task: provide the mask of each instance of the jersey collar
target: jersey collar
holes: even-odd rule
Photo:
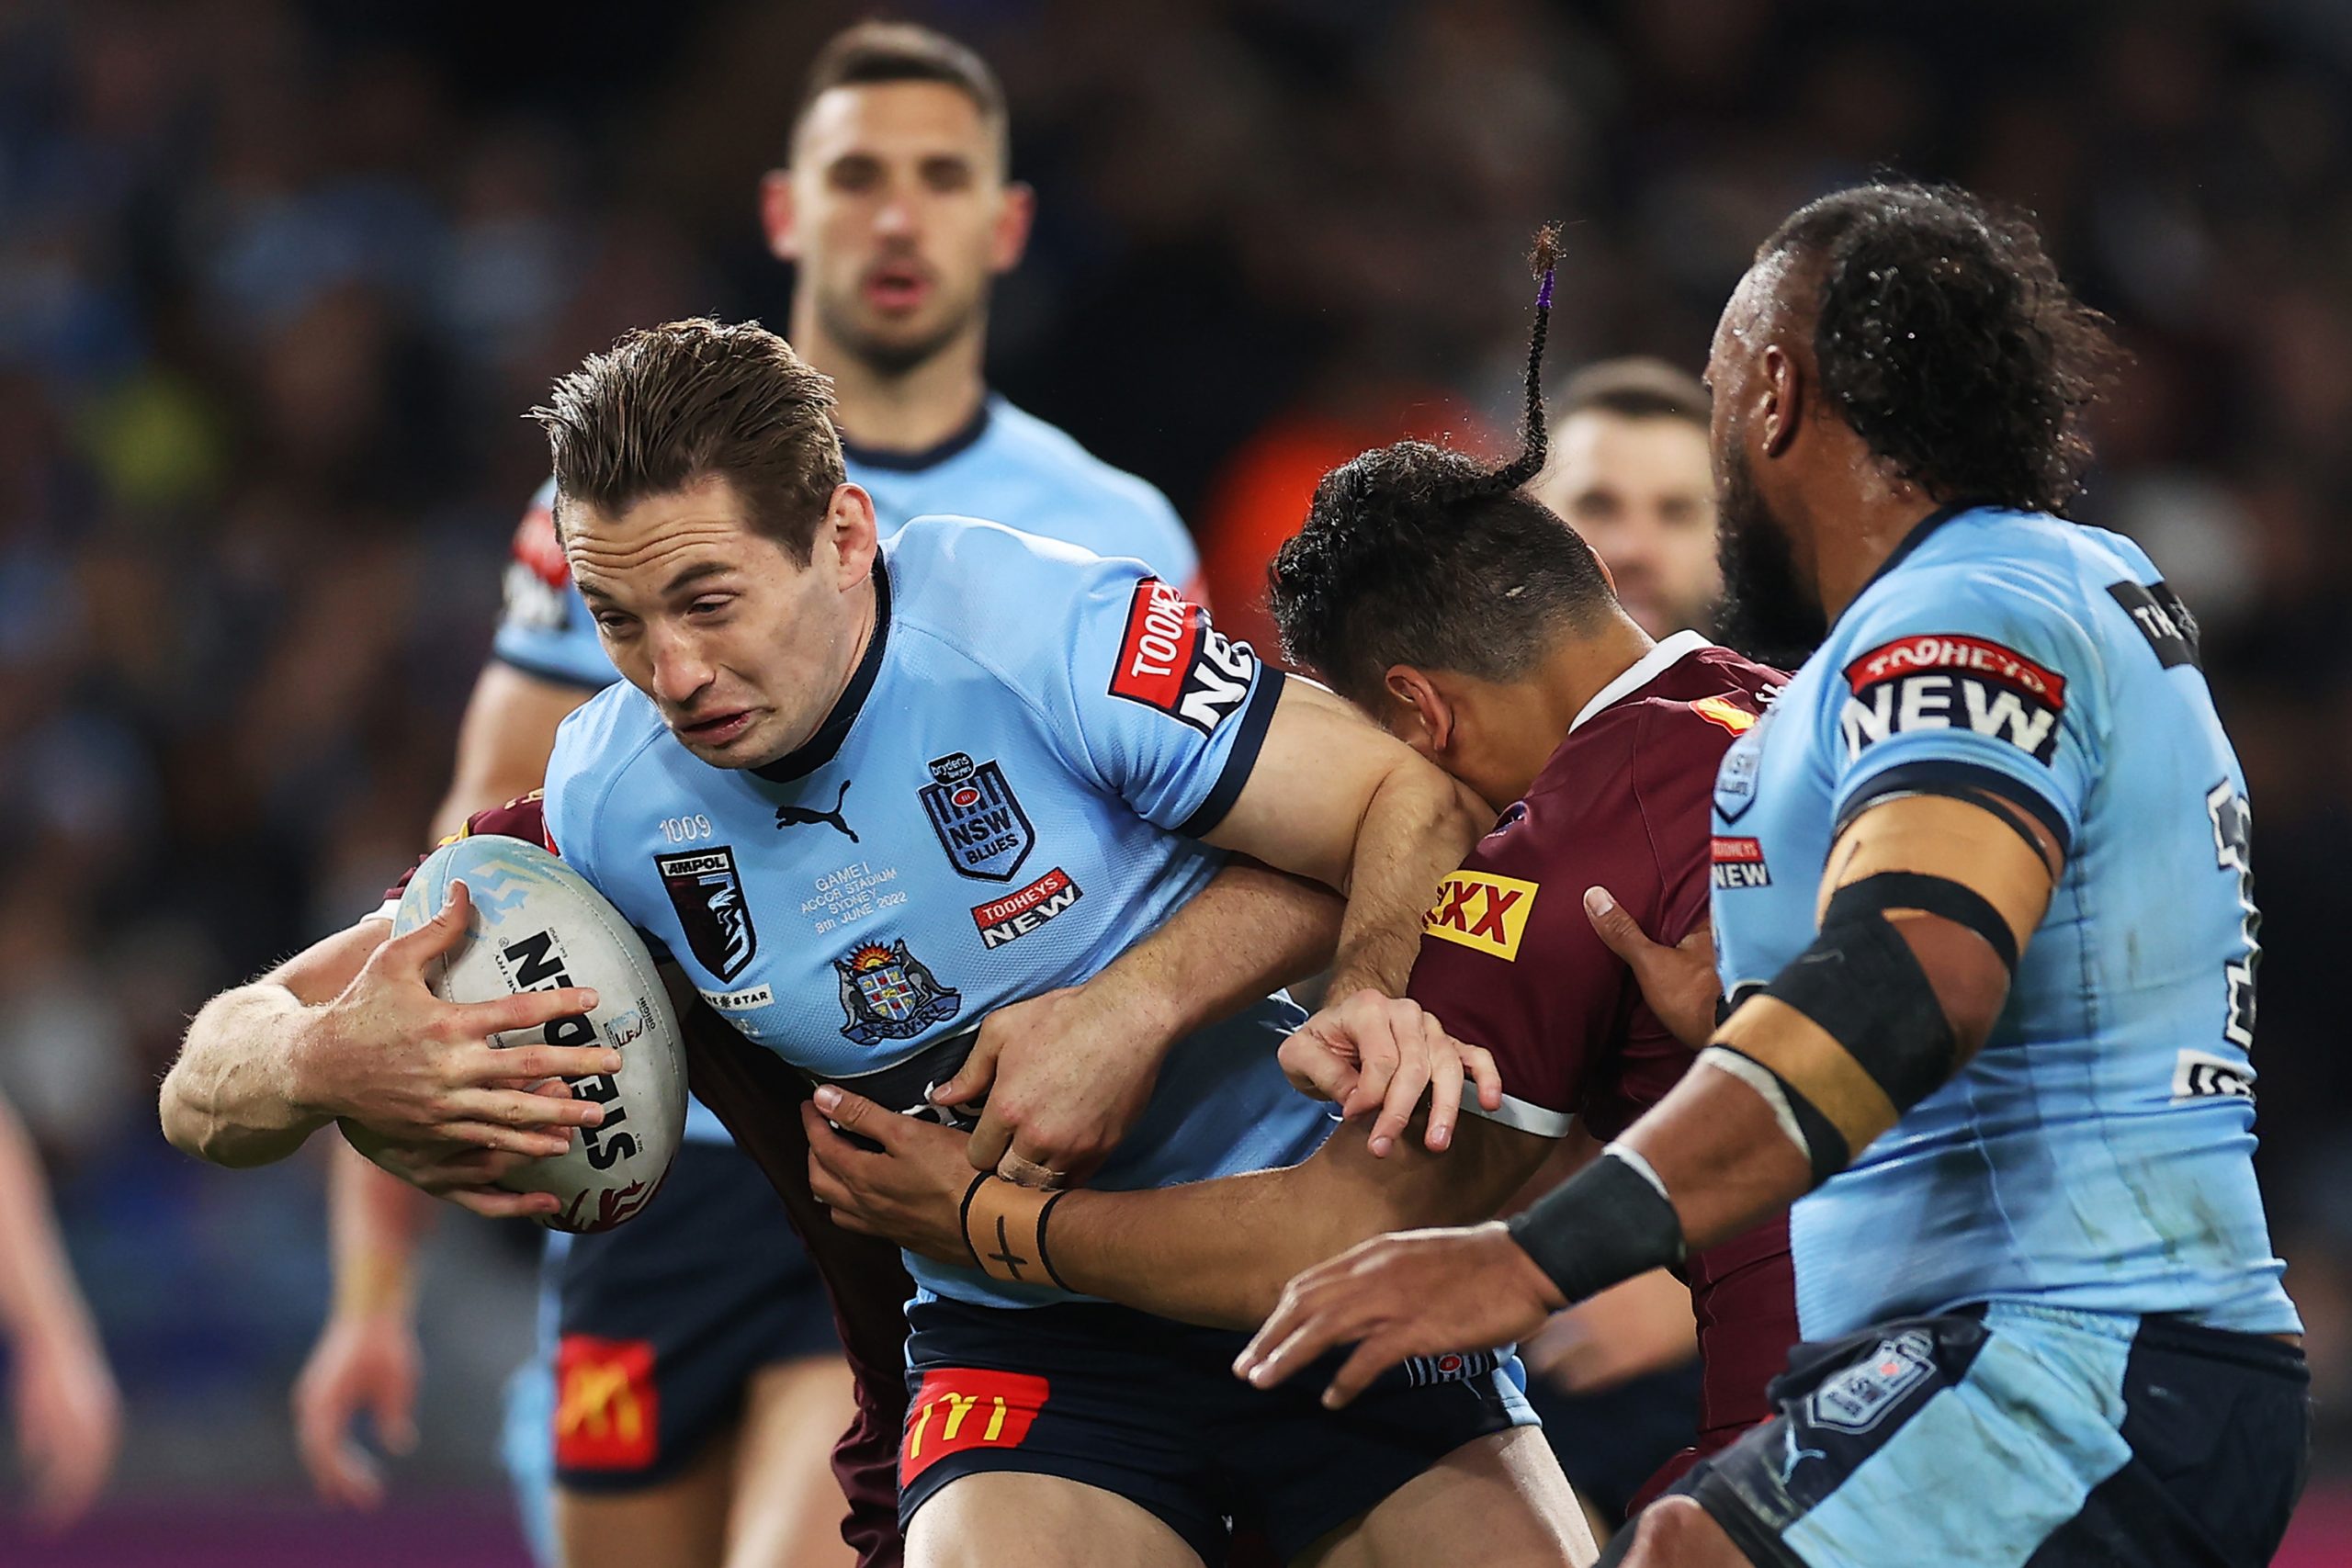
[[[978,443],[987,432],[994,415],[995,394],[986,393],[971,418],[963,426],[929,448],[909,451],[870,447],[842,439],[842,450],[847,462],[865,468],[887,471],[911,472],[925,470],[956,457]]]
[[[876,595],[874,632],[845,691],[815,733],[800,749],[750,771],[770,783],[787,784],[798,781],[830,762],[838,752],[871,692],[880,671],[891,619],[890,581],[883,556],[876,552],[872,572]]]
[[[1913,526],[1863,586],[1862,592],[1894,571],[1934,533],[1946,524],[1966,513],[1993,506],[1997,503],[1980,499],[1963,499],[1938,508]]]
[[[1570,734],[1593,716],[1637,691],[1689,655],[1712,646],[1707,637],[1697,630],[1685,628],[1657,643],[1637,661],[1607,684],[1581,709],[1568,727]]]

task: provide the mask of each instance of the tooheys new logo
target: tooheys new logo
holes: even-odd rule
[[[1962,634],[1931,634],[1907,637],[1873,649],[1845,665],[1850,694],[1840,716],[1841,734],[1850,761],[1870,746],[1898,733],[1960,728],[2006,741],[2046,764],[2052,760],[2064,704],[2065,678],[1998,643]]]
[[[1257,667],[1256,656],[1247,644],[1234,642],[1211,627],[1205,612],[1165,581],[1147,576],[1136,584],[1114,671],[1109,686],[1110,694],[1154,707],[1207,735],[1243,705]]]

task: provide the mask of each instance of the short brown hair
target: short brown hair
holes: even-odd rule
[[[953,38],[917,24],[869,20],[843,29],[824,45],[810,67],[785,150],[785,165],[792,163],[792,144],[816,99],[833,88],[904,82],[929,82],[953,86],[970,98],[993,133],[1001,168],[1010,168],[1010,125],[1006,99],[997,74],[977,52]]]
[[[555,383],[548,401],[528,413],[548,434],[558,491],[558,527],[569,507],[582,503],[614,516],[647,497],[675,492],[713,475],[727,479],[742,502],[752,526],[805,564],[844,470],[833,414],[832,381],[802,360],[786,341],[755,322],[727,324],[702,317],[630,332]]]
[[[1556,402],[1561,421],[1580,412],[1603,412],[1628,419],[1673,418],[1689,422],[1705,433],[1711,423],[1711,400],[1703,385],[1695,377],[1662,359],[1637,356],[1602,361],[1588,366],[1572,376]]]

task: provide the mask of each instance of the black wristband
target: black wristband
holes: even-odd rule
[[[1545,1197],[1507,1222],[1509,1233],[1572,1304],[1614,1284],[1657,1268],[1679,1263],[1685,1254],[1680,1224],[1670,1201],[1641,1169],[1611,1150],[1608,1150]]]

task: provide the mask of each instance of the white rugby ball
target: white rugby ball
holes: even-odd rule
[[[486,834],[456,840],[433,852],[412,877],[397,907],[394,935],[415,930],[446,906],[452,880],[466,883],[473,912],[467,937],[426,975],[434,992],[447,1001],[470,1002],[562,986],[593,987],[600,1000],[596,1011],[492,1037],[494,1046],[606,1044],[617,1050],[623,1064],[618,1073],[568,1080],[573,1099],[596,1100],[605,1110],[601,1126],[575,1128],[570,1150],[518,1168],[500,1183],[512,1190],[552,1192],[564,1202],[561,1211],[537,1223],[568,1233],[610,1230],[639,1213],[658,1189],[682,1140],[687,1102],[681,1031],[666,990],[645,944],[617,910],[581,875],[547,851],[514,838]]]

